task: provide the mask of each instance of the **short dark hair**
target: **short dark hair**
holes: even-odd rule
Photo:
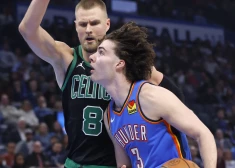
[[[82,0],[76,5],[75,12],[80,8],[87,9],[85,10],[91,9],[98,6],[99,7],[107,14],[107,11],[105,3],[101,0]]]
[[[120,59],[124,60],[126,65],[125,68],[125,75],[127,79],[128,80],[132,82],[138,81],[141,80],[147,80],[151,76],[152,68],[153,64],[154,66],[154,59],[156,55],[154,51],[154,45],[150,43],[147,39],[148,35],[147,34],[147,28],[138,26],[135,22],[129,22],[125,24],[122,27],[115,31],[109,34],[104,37],[104,40],[109,40],[113,41],[116,45],[115,50],[114,48],[115,53]]]

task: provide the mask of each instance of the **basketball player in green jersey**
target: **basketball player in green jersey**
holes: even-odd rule
[[[83,168],[107,168],[111,166],[116,167],[115,155],[114,148],[103,123],[103,114],[111,98],[104,89],[99,85],[90,81],[90,71],[89,56],[96,52],[99,39],[102,39],[110,27],[110,21],[107,15],[106,7],[102,0],[81,0],[76,7],[75,12],[75,25],[79,40],[81,45],[75,48],[71,48],[66,44],[62,42],[54,40],[40,25],[47,8],[50,0],[32,0],[32,1],[22,21],[19,26],[19,30],[23,37],[30,47],[39,57],[52,65],[55,72],[57,82],[62,91],[62,100],[65,119],[65,127],[68,137],[68,155],[64,166],[70,168],[83,166]],[[177,96],[182,97],[177,87],[173,84],[153,67],[151,82],[158,85],[161,85],[173,91]],[[116,161],[122,163],[122,159]]]

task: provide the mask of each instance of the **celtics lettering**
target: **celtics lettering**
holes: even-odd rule
[[[71,98],[74,99],[78,98],[82,98],[97,99],[95,98],[106,100],[110,100],[110,96],[102,86],[98,84],[91,81],[90,76],[82,75],[74,75],[72,78],[71,94]]]

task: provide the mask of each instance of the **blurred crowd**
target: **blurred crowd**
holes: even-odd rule
[[[145,16],[149,16],[163,18],[192,22],[200,25],[211,24],[220,25],[229,29],[235,31],[235,23],[234,25],[235,17],[235,1],[229,0],[222,0],[224,1],[218,0],[137,0],[138,6],[138,14]]]
[[[14,167],[15,168],[35,166],[42,167],[60,167],[64,162],[66,155],[65,149],[67,144],[67,137],[62,124],[57,118],[63,114],[61,99],[61,92],[57,85],[52,67],[48,64],[40,59],[31,51],[18,32],[18,24],[15,20],[14,9],[6,5],[0,8],[0,55],[0,168]],[[202,41],[198,39],[191,43],[187,42],[176,44],[169,39],[150,34],[150,40],[156,44],[155,50],[157,55],[155,65],[157,69],[172,79],[184,92],[186,103],[208,127],[214,134],[218,150],[218,164],[217,168],[229,168],[235,167],[235,75],[235,71],[234,67],[235,59],[235,48],[234,44],[228,42],[212,45],[210,41]],[[138,3],[145,2],[145,5],[149,5],[154,9],[148,10],[144,9],[140,9],[139,13],[145,15],[150,15],[164,18],[168,17],[176,19],[200,21],[200,23],[206,24],[211,18],[204,14],[203,10],[199,11],[201,17],[188,17],[192,11],[188,11],[188,7],[198,5],[202,7],[206,6],[215,9],[223,9],[228,12],[231,6],[226,7],[225,2],[228,3],[231,1],[223,1],[223,6],[220,1],[211,0],[203,1],[197,0],[189,1],[177,0],[177,4],[172,0],[157,0],[153,1],[149,0],[139,0]],[[65,42],[73,48],[79,44],[75,30],[73,25],[63,28],[52,24],[45,28],[55,39]],[[191,148],[193,159],[201,168],[202,164],[196,142],[189,138],[189,143]],[[112,23],[111,31],[123,25],[121,21],[116,24]],[[65,1],[51,1],[57,4]],[[70,0],[71,4],[78,1]],[[186,4],[191,6],[185,7]],[[174,7],[170,5],[174,3]],[[16,2],[12,0],[10,2]]]

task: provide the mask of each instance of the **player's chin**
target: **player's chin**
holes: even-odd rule
[[[102,80],[93,74],[91,76],[91,80],[96,83],[102,85]]]
[[[97,81],[94,74],[92,72],[90,76],[90,77],[93,82],[97,82]]]

